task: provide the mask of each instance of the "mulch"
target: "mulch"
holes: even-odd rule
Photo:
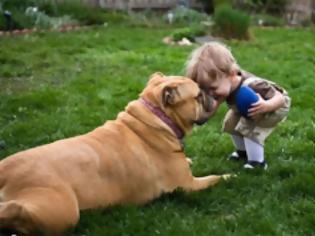
[[[71,25],[65,25],[61,27],[60,27],[57,29],[40,29],[36,28],[24,29],[18,29],[10,31],[0,31],[0,37],[3,36],[19,36],[26,35],[34,33],[43,32],[65,32],[81,30],[85,29],[89,26]]]

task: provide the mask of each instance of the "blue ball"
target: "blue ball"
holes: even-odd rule
[[[248,118],[248,111],[251,107],[253,103],[256,103],[259,99],[258,95],[256,93],[253,89],[248,86],[242,85],[236,92],[235,101],[236,99],[236,106],[241,115],[247,118]]]

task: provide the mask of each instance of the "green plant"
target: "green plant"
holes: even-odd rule
[[[67,15],[65,15],[58,17],[53,17],[48,15],[44,12],[40,11],[36,8],[32,7],[28,7],[25,12],[25,15],[29,17],[32,21],[33,25],[39,28],[52,28],[56,29],[64,25],[71,25],[78,24],[78,22]]]
[[[198,11],[184,7],[177,7],[177,8],[172,11],[172,12],[174,16],[174,22],[178,24],[197,23],[201,23],[199,22],[204,21],[209,20],[209,16],[207,14],[198,12]]]
[[[214,5],[213,0],[198,0],[199,3],[200,1],[201,5],[202,3],[203,9],[206,13],[212,14],[214,11]]]
[[[125,24],[130,25],[128,26],[133,26],[152,27],[158,27],[164,24],[164,22],[161,22],[161,14],[158,13],[151,10],[144,10],[146,11],[138,12],[129,12],[128,16],[126,16],[125,20]]]
[[[29,28],[33,27],[46,28],[57,28],[60,26],[67,24],[78,24],[87,25],[102,24],[106,22],[113,22],[115,23],[125,21],[125,14],[117,12],[108,12],[99,8],[94,8],[86,4],[85,2],[76,0],[61,1],[43,0],[27,0],[23,1],[17,0],[0,0],[0,10],[8,10],[12,13],[13,25],[13,29]],[[5,23],[2,18],[0,21],[0,29],[5,29]],[[32,12],[30,9],[34,9],[36,6],[36,11]]]
[[[310,19],[305,19],[301,21],[301,24],[304,28],[305,27],[313,26],[315,22],[313,22],[315,21],[311,19],[313,18],[308,18]]]
[[[221,5],[227,5],[232,6],[233,2],[233,0],[213,0],[214,6],[217,7]]]
[[[237,4],[239,8],[245,9],[252,12],[269,14],[276,15],[283,15],[288,0],[247,0],[245,1],[241,1],[241,2]]]
[[[37,4],[42,2],[44,0],[22,0],[24,1],[18,0],[0,0],[0,5],[2,5],[2,9],[5,10],[9,10],[16,9],[22,12],[25,11],[26,8],[32,6],[36,6]]]
[[[106,20],[105,15],[105,11],[102,11],[104,10],[98,8],[94,8],[88,5],[82,1],[70,0],[66,1],[53,1],[55,2],[47,1],[40,4],[40,9],[50,16],[53,16],[57,17],[67,15],[74,19],[78,20],[81,24],[88,25],[99,24],[103,24]]]
[[[8,30],[6,24],[6,22],[2,14],[6,11],[10,12],[12,21],[11,20],[10,27],[9,25],[10,30],[25,28],[28,28],[32,26],[34,22],[26,16],[25,16],[24,12],[27,6],[33,5],[35,1],[27,0],[23,1],[15,0],[0,0],[0,30]]]
[[[34,25],[35,21],[36,20],[31,18],[26,15],[25,14],[23,10],[23,12],[17,9],[14,9],[10,12],[12,13],[13,25],[13,29],[19,29],[28,28],[32,28]]]
[[[5,29],[6,26],[5,25],[4,17],[0,17],[0,31]]]
[[[189,39],[189,40],[194,42],[196,36],[200,36],[205,34],[205,29],[201,27],[185,27],[187,28],[183,28],[175,30],[171,35],[172,39],[175,41],[179,41],[185,38]]]
[[[252,22],[254,25],[263,26],[284,26],[285,24],[285,20],[282,18],[266,14],[256,14],[256,15],[251,16]]]
[[[107,22],[116,24],[117,23],[123,23],[127,21],[128,16],[126,12],[122,11],[108,11],[102,16],[104,17],[103,19]]]
[[[216,33],[218,35],[228,39],[232,38],[241,39],[249,39],[250,16],[243,12],[236,10],[232,9],[232,7],[227,5],[220,5],[219,7],[215,9],[214,20],[214,29]]]
[[[287,4],[288,0],[266,0],[262,1],[264,5],[264,9],[263,10],[268,13],[273,14],[283,15],[285,10],[285,8]]]

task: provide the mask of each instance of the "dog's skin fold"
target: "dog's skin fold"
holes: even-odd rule
[[[206,188],[215,184],[222,178],[226,178],[230,175],[214,175],[203,177],[193,177],[187,160],[179,141],[171,128],[142,104],[138,99],[129,103],[124,111],[118,114],[117,120],[107,122],[89,133],[71,138],[65,139],[17,153],[5,159],[0,162],[0,229],[18,233],[18,235],[59,235],[73,226],[79,221],[79,210],[104,207],[117,204],[143,204],[159,196],[163,193],[171,192],[178,188],[188,191],[195,191]],[[155,73],[140,96],[165,112],[186,134],[190,132],[194,123],[204,123],[211,115],[211,100],[199,89],[197,84],[190,79],[177,76],[166,77],[160,73]]]

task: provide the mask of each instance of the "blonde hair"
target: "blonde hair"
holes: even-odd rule
[[[240,69],[236,61],[231,52],[224,44],[217,42],[211,42],[205,44],[193,51],[190,57],[186,63],[186,76],[189,77],[195,81],[200,85],[206,83],[208,84],[213,81],[222,78],[226,77],[230,75],[234,72],[238,72]]]

